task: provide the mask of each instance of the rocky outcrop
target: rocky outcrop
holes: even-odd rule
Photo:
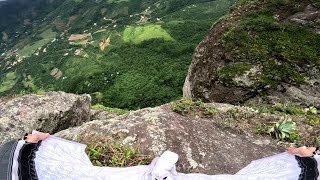
[[[228,173],[234,173],[245,166],[251,161],[266,156],[281,152],[281,150],[269,145],[271,140],[265,139],[254,138],[248,135],[238,133],[231,128],[222,128],[222,114],[209,118],[202,118],[198,116],[193,117],[181,115],[172,111],[170,107],[171,103],[155,108],[150,108],[129,112],[129,113],[106,120],[97,120],[86,123],[81,126],[67,129],[57,133],[56,135],[68,139],[89,144],[117,142],[123,144],[138,146],[143,154],[155,155],[159,155],[166,150],[170,150],[179,154],[178,170],[185,172],[199,172],[211,174]],[[215,107],[224,115],[231,116],[224,114],[234,108],[233,106],[216,104]]]
[[[28,95],[19,97],[0,99],[0,145],[5,142],[14,139],[21,138],[25,133],[29,133],[35,129],[45,132],[54,133],[70,127],[80,125],[84,122],[90,121],[90,115],[91,99],[89,95],[77,95],[60,92],[49,92],[42,95]]]
[[[275,4],[274,1],[265,1],[259,4],[251,0],[240,2],[227,17],[223,18],[217,23],[213,27],[206,38],[200,43],[195,52],[183,89],[184,97],[196,99],[200,99],[206,102],[216,102],[236,104],[249,102],[252,103],[260,102],[273,104],[276,102],[294,104],[304,106],[313,106],[320,107],[320,63],[319,59],[320,53],[319,39],[320,6],[307,0],[303,0],[293,6],[292,3]],[[270,15],[263,14],[265,9]]]
[[[314,6],[313,5],[309,5],[301,12],[299,12],[291,16],[287,19],[287,21],[291,21],[299,24],[308,26],[313,29],[316,33],[320,34],[320,10]]]
[[[104,120],[116,117],[116,116],[120,116],[116,113],[110,112],[102,110],[96,110],[92,109],[91,112],[91,120]]]

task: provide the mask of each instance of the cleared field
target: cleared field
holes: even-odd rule
[[[124,42],[129,43],[138,44],[146,40],[155,39],[163,39],[167,41],[172,41],[174,40],[166,30],[164,29],[159,25],[148,25],[144,26],[132,27],[127,27],[124,32],[123,34],[123,38]]]
[[[69,38],[68,40],[70,41],[74,41],[83,39],[87,37],[91,36],[91,34],[72,34]]]
[[[49,43],[52,39],[44,39],[37,41],[33,43],[27,45],[22,49],[18,51],[18,54],[22,57],[28,57],[32,55],[37,49],[44,46]]]
[[[53,32],[51,28],[50,28],[46,30],[39,35],[44,39],[54,38],[57,34],[56,32]]]

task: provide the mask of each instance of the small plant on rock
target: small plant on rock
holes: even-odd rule
[[[299,135],[297,133],[296,128],[296,124],[292,119],[291,117],[287,116],[286,116],[284,120],[278,122],[271,128],[270,128],[268,132],[272,135],[276,137],[275,138],[283,140],[288,140],[292,141],[293,140],[297,140],[299,139]]]
[[[308,112],[309,112],[315,115],[319,113],[318,112],[317,108],[316,108],[313,106],[312,106],[308,108],[307,111]]]
[[[305,109],[306,114],[305,116],[308,120],[309,125],[314,126],[316,126],[320,124],[320,112],[316,107],[312,106],[310,107]]]

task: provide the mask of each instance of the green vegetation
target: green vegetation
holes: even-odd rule
[[[305,116],[307,120],[308,118],[308,123],[313,126],[317,126],[320,125],[320,111],[316,108],[312,106],[313,107],[310,107],[306,109],[306,113]]]
[[[270,128],[268,132],[276,137],[277,139],[294,141],[295,140],[299,140],[300,137],[299,136],[297,133],[296,128],[296,123],[294,122],[293,121],[291,117],[287,116],[286,117],[285,119],[281,121],[276,123],[272,128]]]
[[[310,114],[315,114],[315,115],[319,113],[318,109],[312,106],[308,108],[307,111],[308,112],[312,113]]]
[[[200,3],[193,3],[196,1],[189,1],[187,0],[183,1],[177,0],[171,3],[177,3],[177,6],[180,6],[180,8],[176,8],[172,13],[167,15],[168,20],[169,19],[176,20],[181,20],[179,21],[185,20],[185,17],[188,17],[189,20],[202,20],[206,19],[212,22],[217,20],[225,14],[225,10],[231,6],[237,1],[229,0],[218,0],[212,1],[204,0]],[[211,19],[213,18],[218,18],[216,19]],[[183,4],[186,3],[186,5]]]
[[[87,147],[86,151],[93,165],[98,166],[119,167],[127,167],[141,165],[146,165],[150,164],[152,160],[150,156],[143,155],[139,152],[137,148],[135,148],[127,146],[122,146],[115,144],[108,144],[106,145],[99,145],[91,146]]]
[[[175,40],[159,25],[146,25],[148,26],[129,27],[126,28],[123,34],[123,38],[124,42],[138,44],[144,41],[152,39],[163,39],[167,41],[172,40],[170,41]]]
[[[264,113],[273,113],[277,112],[286,114],[291,115],[305,115],[306,113],[304,109],[299,106],[291,104],[275,103],[277,104],[270,106],[272,107],[259,107],[258,110],[259,112]]]
[[[217,109],[208,105],[201,101],[200,100],[195,102],[190,99],[183,99],[178,101],[173,105],[172,105],[171,109],[176,112],[180,114],[185,116],[188,115],[199,115],[203,117],[211,117],[217,113],[218,111]]]
[[[40,38],[41,37],[44,39],[52,39],[56,37],[57,33],[51,30],[53,29],[50,28],[48,29],[45,30],[45,31],[40,34]]]
[[[269,131],[272,127],[269,125],[265,123],[263,123],[259,124],[256,128],[255,126],[255,133],[261,135],[268,134],[270,135]]]
[[[131,0],[107,0],[108,3],[116,3],[127,2]]]
[[[219,77],[219,79],[225,83],[231,82],[233,78],[244,75],[246,71],[249,71],[253,66],[251,64],[247,64],[239,63],[240,64],[235,64],[229,65],[224,67],[218,71]]]
[[[320,114],[318,109],[312,106],[308,108],[303,108],[299,106],[291,104],[276,103],[276,104],[271,106],[267,105],[255,105],[252,107],[256,109],[261,113],[266,113],[279,114],[290,115],[294,116],[303,117],[311,126],[315,126],[320,125]]]
[[[295,116],[304,118],[308,123],[309,125],[314,126],[320,125],[320,113],[318,109],[312,106],[308,108],[303,108],[299,106],[291,104],[281,103],[275,103],[277,104],[271,106],[269,105],[262,105],[257,104],[253,105],[247,104],[248,106],[252,106],[253,108],[258,110],[258,112],[263,113],[279,114]]]
[[[30,76],[30,78],[26,79],[28,80],[22,81],[23,85],[26,89],[30,89],[34,92],[36,92],[38,89],[36,85],[35,85],[33,80]]]
[[[94,1],[69,0],[65,1],[59,1],[59,5],[45,15],[37,18],[36,25],[26,29],[24,25],[17,24],[12,32],[16,32],[21,36],[10,35],[10,43],[5,43],[5,47],[1,45],[2,52],[9,52],[10,48],[18,49],[17,53],[24,59],[9,70],[16,73],[18,82],[2,90],[1,95],[34,93],[40,90],[45,91],[60,90],[72,93],[86,93],[91,94],[94,104],[100,104],[107,107],[126,109],[137,109],[152,106],[156,106],[182,98],[182,88],[192,57],[195,48],[206,35],[213,23],[226,13],[235,0],[195,0],[191,1],[171,0],[167,1],[145,0],[105,0],[98,3]],[[80,40],[68,41],[69,37],[73,34],[83,35],[91,33],[92,37],[84,38]],[[11,60],[0,61],[0,74],[6,74],[7,61],[15,61],[13,56]],[[50,74],[55,69],[59,69],[61,77],[57,78]],[[103,51],[99,48],[102,42],[107,43]],[[145,23],[140,23],[141,16],[145,17]],[[4,77],[0,77],[0,82],[6,81]],[[10,29],[2,28],[6,33]],[[110,43],[105,41],[109,37]],[[41,2],[32,1],[36,4]],[[47,51],[43,52],[44,46]]]
[[[6,74],[1,82],[0,87],[0,93],[4,92],[11,89],[17,82],[18,78],[17,80],[17,76],[15,72],[10,72]]]
[[[308,122],[309,124],[313,126],[320,125],[320,116],[318,116],[318,119],[310,119]]]
[[[42,47],[46,45],[51,41],[53,40],[51,39],[43,39],[38,41],[37,41],[33,43],[27,45],[22,49],[18,51],[18,54],[22,57],[30,57],[37,49]]]
[[[95,104],[97,105],[92,106],[92,109],[97,110],[102,110],[107,111],[113,113],[117,113],[115,114],[121,115],[127,113],[128,111],[126,110],[115,108],[106,107],[100,104]]]
[[[268,85],[274,88],[281,82],[285,82],[295,84],[300,84],[304,82],[304,78],[307,74],[299,74],[299,66],[308,64],[313,65],[320,65],[320,36],[304,27],[289,22],[285,23],[281,23],[274,15],[275,11],[278,13],[293,13],[302,9],[298,9],[291,6],[295,3],[283,0],[277,1],[268,1],[261,3],[257,1],[242,1],[243,6],[248,7],[258,6],[262,8],[248,11],[248,13],[242,13],[236,18],[241,20],[228,31],[220,41],[229,53],[230,51],[237,62],[246,62],[259,63],[263,67],[262,72],[259,78],[259,85],[264,86]],[[283,11],[283,9],[289,9],[295,12],[277,12],[279,11]],[[277,9],[280,2],[282,9]],[[305,7],[303,6],[295,5],[298,7]],[[305,2],[296,2],[302,4]]]

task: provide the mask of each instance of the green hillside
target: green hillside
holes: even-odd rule
[[[182,96],[182,86],[196,46],[205,36],[215,21],[225,14],[236,0],[109,0],[68,0],[60,1],[48,5],[49,10],[33,8],[22,11],[19,21],[0,21],[1,36],[0,41],[0,95],[8,95],[32,93],[41,91],[58,90],[75,93],[88,93],[92,95],[94,102],[107,106],[128,109],[134,109],[164,104]],[[38,12],[38,16],[27,18],[28,13]],[[32,1],[39,5],[40,1]]]

